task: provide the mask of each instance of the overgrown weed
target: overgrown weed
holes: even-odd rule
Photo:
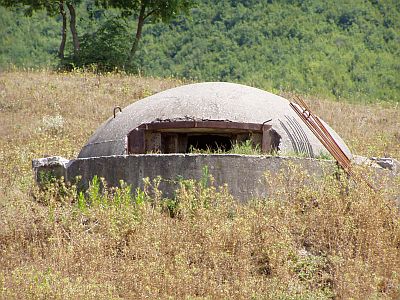
[[[0,164],[0,298],[9,299],[78,299],[208,298],[261,299],[398,299],[400,295],[400,219],[395,197],[399,198],[400,184],[398,178],[390,187],[382,178],[374,178],[376,193],[363,184],[356,184],[343,175],[315,177],[292,165],[289,172],[270,175],[265,182],[271,193],[267,199],[255,199],[243,205],[233,200],[225,187],[216,187],[206,169],[200,181],[179,181],[174,197],[166,198],[160,191],[161,179],[148,180],[142,190],[132,190],[124,182],[117,188],[108,187],[99,177],[86,193],[61,182],[54,182],[42,191],[34,188],[30,160],[51,153],[69,158],[74,157],[94,129],[112,114],[112,108],[117,104],[123,106],[146,94],[169,88],[181,83],[148,78],[131,77],[120,74],[97,75],[83,72],[74,74],[12,71],[1,74],[5,89],[1,95],[0,118]],[[348,141],[354,153],[378,156],[386,154],[399,158],[398,126],[399,110],[394,107],[361,106],[313,99],[312,108]],[[62,134],[33,130],[32,124],[39,124],[56,103],[64,119]]]
[[[144,189],[133,191],[123,181],[118,188],[108,187],[104,180],[94,177],[86,193],[78,192],[74,186],[66,186],[59,182],[50,183],[49,187],[38,192],[44,200],[32,202],[23,197],[2,211],[2,220],[15,220],[3,223],[0,237],[3,254],[1,260],[2,296],[34,295],[38,297],[49,297],[70,292],[74,281],[98,297],[121,298],[185,298],[189,297],[244,298],[252,297],[256,299],[273,298],[311,299],[354,298],[397,298],[400,294],[400,280],[398,272],[400,265],[400,220],[398,208],[392,194],[383,189],[375,193],[366,185],[355,184],[345,176],[312,176],[296,165],[290,165],[285,172],[267,176],[266,185],[272,187],[268,198],[255,199],[245,205],[239,203],[230,196],[226,187],[216,188],[212,177],[206,168],[200,181],[179,179],[174,198],[165,198],[158,188],[161,179],[147,180]],[[14,277],[21,269],[28,278],[24,283]],[[24,257],[24,262],[15,262],[15,255]],[[108,288],[103,291],[96,289],[103,282]]]
[[[201,154],[232,154],[255,155],[265,155],[261,150],[260,146],[258,144],[254,145],[253,146],[253,142],[249,139],[241,142],[236,141],[232,143],[232,144],[230,149],[226,149],[222,148],[217,145],[216,146],[215,148],[207,147],[207,149],[198,149],[192,146],[190,147],[189,151],[190,153]]]

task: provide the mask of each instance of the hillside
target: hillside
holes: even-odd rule
[[[400,68],[400,6],[398,1],[309,1],[201,0],[188,17],[179,17],[170,24],[146,24],[134,71],[151,76],[187,78],[199,81],[231,81],[243,83],[276,92],[293,91],[304,94],[339,99],[355,100],[364,102],[391,101],[398,102],[400,98],[400,79],[398,75]],[[22,11],[12,12],[0,7],[0,64],[3,68],[13,64],[20,67],[56,66],[58,61],[54,57],[57,50],[59,25],[56,18],[50,18],[39,12],[30,19],[25,18]],[[120,18],[116,11],[107,12],[94,6],[92,0],[87,0],[78,9],[78,31],[83,42],[82,59],[77,65],[94,63],[120,68],[132,40],[135,21]]]
[[[380,189],[377,193],[364,186],[351,184],[344,178],[339,182],[329,177],[312,179],[317,188],[312,188],[308,175],[294,166],[292,172],[265,180],[277,191],[267,199],[254,199],[245,205],[240,205],[222,189],[190,181],[183,182],[173,199],[164,199],[161,194],[138,190],[132,195],[126,186],[99,194],[95,184],[85,196],[77,193],[75,187],[53,184],[40,191],[32,182],[31,160],[48,154],[74,158],[93,131],[110,116],[115,105],[125,106],[138,99],[184,83],[180,81],[113,74],[99,75],[78,71],[68,73],[55,73],[47,71],[6,71],[0,75],[0,299],[7,299],[308,299],[398,299],[400,295],[400,220],[398,206],[392,199],[400,194],[399,180],[391,189]],[[369,156],[392,156],[400,159],[400,138],[398,130],[399,108],[394,104],[377,104],[363,105],[328,101],[323,99],[305,98],[311,107],[341,135],[354,153]]]

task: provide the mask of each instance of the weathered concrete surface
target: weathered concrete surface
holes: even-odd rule
[[[155,121],[182,120],[223,120],[235,122],[254,123],[261,124],[268,120],[273,129],[281,136],[279,150],[281,155],[292,155],[296,153],[307,153],[309,157],[317,157],[322,153],[329,153],[289,105],[289,101],[281,97],[259,89],[243,85],[223,82],[206,82],[186,85],[164,91],[138,101],[122,109],[122,113],[117,113],[116,118],[112,117],[102,124],[90,138],[79,154],[79,158],[119,155],[126,154],[126,138],[129,132],[144,123],[150,123]],[[351,158],[350,151],[342,140],[331,128],[327,126],[334,138],[347,155]]]
[[[147,177],[153,179],[160,175],[163,179],[160,188],[166,196],[172,196],[176,186],[175,182],[179,176],[188,179],[201,179],[203,174],[203,168],[207,166],[210,174],[215,178],[215,185],[227,184],[230,192],[234,197],[240,200],[248,200],[254,197],[262,197],[268,194],[264,178],[266,172],[273,174],[285,169],[292,163],[300,165],[312,175],[321,176],[326,172],[333,174],[337,169],[335,162],[321,160],[298,158],[291,158],[264,156],[228,155],[175,154],[151,155],[145,155],[115,156],[78,159],[71,161],[67,170],[67,179],[72,182],[76,176],[82,176],[81,182],[85,188],[94,176],[104,177],[109,185],[118,187],[120,179],[135,187],[143,187],[143,178]]]
[[[34,174],[34,178],[37,183],[40,184],[44,181],[48,180],[50,177],[59,178],[63,177],[66,178],[66,171],[69,160],[66,159],[59,156],[53,156],[32,160],[32,166]]]
[[[115,156],[77,159],[69,161],[61,157],[50,157],[34,160],[32,164],[36,181],[39,185],[50,176],[59,178],[63,176],[66,180],[73,182],[77,176],[82,177],[80,183],[82,188],[86,188],[95,175],[105,178],[108,184],[112,186],[118,186],[121,179],[135,188],[143,188],[143,177],[153,179],[159,176],[163,179],[160,186],[165,196],[172,197],[177,185],[177,178],[192,179],[202,179],[204,166],[208,166],[208,171],[215,179],[215,186],[227,184],[230,193],[237,199],[246,201],[254,197],[264,197],[268,195],[268,188],[265,182],[265,173],[269,173],[273,176],[279,172],[286,172],[291,165],[299,166],[313,176],[320,176],[334,174],[338,171],[335,161],[288,157],[266,156],[257,156],[230,154],[147,154],[143,155]],[[377,164],[374,160],[359,156],[355,156],[354,163],[368,166],[372,172],[372,184],[380,182],[385,178],[389,180],[381,188],[390,188],[394,180],[398,180],[399,174],[391,163],[386,169]],[[394,165],[398,166],[398,161],[390,160]]]

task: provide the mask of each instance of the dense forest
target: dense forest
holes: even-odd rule
[[[149,18],[143,28],[143,35],[132,64],[128,68],[124,63],[135,35],[136,19],[131,15],[127,15],[117,9],[97,6],[95,0],[86,0],[77,5],[77,30],[81,45],[79,57],[73,55],[73,47],[68,34],[64,60],[56,58],[60,41],[61,19],[59,15],[50,16],[46,11],[34,11],[29,18],[24,7],[10,9],[0,6],[0,68],[6,69],[12,66],[33,68],[44,67],[56,68],[71,67],[84,67],[98,71],[124,70],[149,76],[178,77],[202,81],[230,81],[244,83],[274,92],[291,91],[312,95],[341,99],[371,101],[400,101],[400,2],[395,0],[382,1],[376,0],[367,1],[277,0],[198,0],[186,14],[176,16],[168,22],[155,22]]]

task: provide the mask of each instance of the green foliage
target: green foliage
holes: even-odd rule
[[[331,154],[325,151],[321,151],[315,158],[323,160],[334,160],[334,159]]]
[[[34,12],[40,11],[46,11],[48,16],[53,16],[60,15],[62,20],[61,41],[58,56],[62,59],[64,58],[66,35],[67,19],[67,15],[65,11],[66,7],[67,7],[70,14],[70,27],[73,37],[74,51],[75,55],[79,49],[79,39],[76,30],[76,15],[75,6],[81,4],[82,0],[64,0],[58,1],[36,0],[19,0],[15,1],[5,0],[0,0],[0,5],[9,8],[18,10],[23,11],[25,16],[29,16],[32,17]]]
[[[76,194],[77,200],[77,207],[83,213],[88,211],[88,209],[108,209],[112,208],[118,210],[123,210],[131,206],[139,209],[144,203],[149,201],[145,191],[138,188],[133,193],[131,186],[121,180],[119,186],[120,187],[108,187],[104,179],[97,176],[94,176],[90,182],[88,188],[85,193],[81,192]]]
[[[239,154],[252,155],[260,155],[263,153],[262,152],[259,145],[253,145],[252,141],[251,140],[247,140],[239,143],[237,142],[232,145],[232,149],[228,152],[231,153]]]
[[[85,67],[90,66],[100,71],[110,71],[118,69],[120,70],[124,68],[124,64],[126,61],[127,54],[129,51],[129,34],[127,26],[123,21],[107,20],[94,32],[85,34],[81,39],[81,47],[78,60],[72,61],[78,67]]]
[[[188,179],[180,178],[177,182],[177,188],[174,197],[171,199],[165,199],[162,201],[162,205],[171,217],[183,219],[187,217],[192,218],[203,211],[209,210],[222,202],[228,205],[233,204],[233,199],[228,191],[227,186],[216,187],[214,177],[209,172],[208,166],[204,166],[200,180]]]
[[[188,13],[190,7],[194,4],[194,0],[136,0],[132,1],[120,0],[96,0],[96,3],[101,5],[106,8],[112,7],[120,9],[123,17],[127,17],[134,15],[137,23],[136,34],[130,50],[127,54],[127,58],[126,63],[127,67],[132,68],[133,66],[133,58],[137,51],[142,34],[142,31],[145,24],[146,20],[150,19],[152,21],[161,21],[165,23],[171,20],[181,13]]]
[[[46,10],[49,15],[55,15],[58,11],[58,1],[36,0],[0,0],[0,5],[5,7],[16,8],[22,8],[24,11],[25,15],[30,16],[32,16],[33,12],[37,10],[42,10],[42,9]]]
[[[0,5],[0,68],[4,68],[11,65],[15,65],[21,67],[27,67],[31,68],[40,66],[51,67],[57,65],[56,57],[59,44],[59,29],[56,20],[47,16],[43,10],[35,14],[30,18],[24,17],[23,10],[10,11]]]
[[[242,1],[212,1],[212,5],[203,4],[192,11],[192,20],[182,18],[167,30],[156,24],[147,27],[145,31],[140,65],[148,75],[183,76],[202,81],[216,80],[241,82],[269,90],[297,91],[306,94],[314,94],[337,98],[359,99],[361,95],[368,95],[369,101],[382,100],[395,100],[399,98],[400,80],[396,75],[400,66],[397,57],[399,53],[399,28],[394,21],[400,19],[399,8],[394,2],[378,3],[357,1],[350,4],[344,1],[328,2],[315,1],[311,2],[283,1],[257,1],[249,5]]]
[[[378,101],[398,101],[400,93],[399,61],[400,19],[400,8],[397,1],[312,1],[252,1],[226,0],[222,1],[202,0],[189,11],[189,1],[170,1],[172,6],[165,5],[166,1],[149,1],[146,14],[148,18],[143,30],[143,38],[130,69],[126,70],[152,76],[182,77],[202,81],[229,81],[238,82],[277,92],[288,91],[340,99]],[[123,15],[128,19],[138,16],[141,1],[99,1],[107,7],[117,7],[113,10],[96,7],[93,0],[87,0],[77,8],[79,32],[84,40],[84,56],[75,64],[81,66],[95,64],[107,70],[121,67],[121,62],[129,56],[129,49],[135,39],[133,32],[137,29],[135,22],[109,21]],[[2,13],[0,32],[0,67],[14,64],[18,66],[46,66],[52,63],[50,57],[57,52],[59,26],[54,24],[55,20],[45,17],[33,19],[25,19],[23,10],[8,11],[1,7]],[[190,13],[190,17],[177,16],[179,11]],[[170,25],[154,22],[157,20],[169,21]],[[104,18],[108,13],[110,18]]]
[[[49,206],[49,218],[53,218],[54,211],[58,207],[72,204],[76,209],[77,212],[86,216],[95,216],[97,212],[113,212],[118,215],[126,213],[126,217],[131,218],[138,221],[141,216],[141,208],[150,207],[160,211],[167,212],[170,217],[181,217],[191,216],[201,210],[210,208],[211,204],[217,202],[221,199],[228,199],[233,200],[229,194],[225,186],[215,187],[213,176],[210,174],[207,166],[205,166],[200,180],[187,179],[179,178],[175,183],[177,187],[173,198],[167,198],[163,197],[159,185],[162,179],[158,177],[151,182],[148,178],[144,178],[144,188],[132,191],[131,186],[121,180],[119,187],[109,187],[104,179],[97,176],[93,177],[85,191],[78,191],[77,186],[64,183],[64,179],[57,180],[53,178],[43,187],[34,189],[33,194],[37,202]]]
[[[128,16],[133,15],[137,16],[140,14],[140,10],[143,9],[145,13],[144,18],[151,17],[153,21],[158,20],[165,22],[169,21],[181,13],[187,13],[192,5],[194,1],[190,0],[150,0],[152,1],[144,0],[135,0],[131,1],[121,0],[96,0],[96,4],[100,4],[104,7],[111,7],[118,8],[122,10],[123,16]]]
[[[266,155],[266,153],[263,153],[261,149],[259,144],[254,145],[251,140],[246,140],[242,142],[234,142],[230,150],[226,150],[218,147],[214,149],[209,148],[204,150],[195,148],[191,146],[189,150],[190,153],[199,154],[231,154],[254,155]],[[272,152],[267,155],[283,155],[293,157],[308,158],[310,157],[308,153],[298,152],[287,152],[283,153],[277,152]],[[334,159],[330,153],[326,151],[322,151],[314,157],[317,159],[326,160],[332,160]]]
[[[261,150],[259,145],[254,145],[252,141],[250,140],[246,140],[242,142],[236,142],[232,143],[232,146],[230,150],[226,150],[219,147],[215,149],[207,148],[209,149],[204,150],[195,148],[191,146],[189,150],[190,153],[209,154],[234,154],[255,155],[261,155],[263,154]]]

